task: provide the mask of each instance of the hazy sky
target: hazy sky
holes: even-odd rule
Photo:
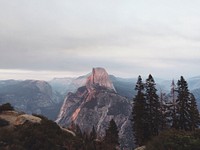
[[[140,74],[145,77],[150,73],[157,77],[170,79],[179,77],[181,75],[188,77],[200,75],[200,0],[0,0],[0,80],[10,78],[23,79],[27,78],[42,79],[49,79],[55,77],[62,77],[83,75],[91,71],[92,67],[103,67],[111,74],[123,77],[136,77]]]

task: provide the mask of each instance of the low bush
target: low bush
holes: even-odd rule
[[[200,144],[200,130],[197,130],[192,132],[180,131],[174,130],[170,130],[168,131],[162,132],[161,134],[156,137],[155,137],[150,141],[148,143],[146,147],[146,150],[182,150],[199,150]]]
[[[11,104],[10,103],[8,103],[0,105],[0,112],[5,111],[10,111],[15,109],[11,106]]]

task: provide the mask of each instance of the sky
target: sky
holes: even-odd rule
[[[200,2],[199,0],[100,0],[4,0],[0,0],[0,80],[9,79],[34,79],[49,80],[54,77],[74,77],[90,73],[93,67],[102,67],[106,69],[108,73],[116,76],[130,78],[140,75],[147,77],[149,73],[156,77],[168,79],[177,78],[182,75],[187,78],[200,75]]]

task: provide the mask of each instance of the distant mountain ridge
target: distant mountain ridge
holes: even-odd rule
[[[87,74],[76,78],[67,77],[65,78],[55,78],[50,81],[42,81],[38,82],[38,80],[0,80],[0,104],[6,102],[10,102],[16,109],[24,111],[28,113],[37,113],[42,114],[46,116],[51,119],[55,119],[59,112],[59,110],[65,98],[69,92],[75,92],[78,88],[86,85],[87,78],[93,73],[91,72]],[[117,77],[113,75],[109,75],[109,79],[112,83],[113,87],[117,93],[121,96],[125,97],[131,101],[135,94],[135,84],[138,78],[123,78]],[[192,78],[186,79],[189,89],[194,95],[197,100],[198,107],[200,110],[200,75]],[[157,78],[155,77],[156,88],[158,89],[158,96],[162,92],[167,94],[170,93],[171,83],[173,81]],[[145,77],[143,77],[143,81],[145,82]],[[41,102],[37,102],[36,98],[37,99]],[[177,83],[176,79],[174,83]],[[36,103],[36,105],[33,104]]]
[[[74,92],[80,87],[86,84],[86,80],[89,75],[84,75],[86,76],[81,76],[76,78],[72,78],[68,77],[64,78],[55,78],[51,80],[48,82],[51,86],[53,90],[59,92],[61,94],[66,96],[69,92]]]
[[[3,80],[5,81],[0,81],[0,104],[6,103],[8,102],[14,106],[17,110],[23,111],[30,114],[35,113],[44,115],[51,119],[55,119],[60,108],[62,103],[62,97],[57,93],[53,92],[51,87],[46,81],[32,80],[19,81],[13,80]]]

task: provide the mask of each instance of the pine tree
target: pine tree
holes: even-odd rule
[[[176,101],[176,93],[177,91],[176,86],[174,82],[174,80],[172,80],[171,87],[171,97],[172,99],[170,103],[170,107],[169,110],[171,115],[170,124],[171,122],[171,127],[174,128],[178,125],[175,124],[177,124],[176,111],[177,109],[176,104],[177,106]]]
[[[187,130],[185,131],[190,130],[190,111],[189,113],[190,105],[190,94],[189,92],[187,83],[183,77],[182,75],[179,81],[178,79],[177,88],[177,90],[178,94],[176,102],[177,103],[176,112],[176,121],[175,128],[178,129],[185,130]]]
[[[161,125],[160,129],[163,130],[167,130],[165,129],[169,128],[170,124],[169,126],[169,119],[170,115],[169,110],[168,112],[169,107],[167,103],[167,99],[166,94],[162,92],[162,91],[161,89],[160,96],[160,104],[161,118]]]
[[[106,149],[105,147],[105,149],[114,150],[116,150],[116,147],[119,146],[119,137],[118,133],[119,133],[117,126],[114,120],[112,119],[109,124],[108,130],[107,128],[106,131],[105,136],[103,140],[105,144]]]
[[[132,115],[131,119],[133,131],[135,139],[135,145],[138,146],[143,146],[146,141],[146,134],[145,136],[146,130],[146,126],[147,122],[145,122],[146,120],[146,115],[145,108],[146,104],[144,90],[144,82],[143,84],[141,76],[139,76],[136,84],[135,89],[137,92],[137,93],[133,100]]]
[[[95,140],[97,138],[97,134],[94,126],[93,125],[92,131],[90,133],[90,140]]]
[[[190,116],[190,130],[194,130],[193,131],[197,128],[198,128],[198,127],[200,124],[200,119],[199,112],[197,107],[196,100],[193,94],[190,94],[190,108],[189,112]]]
[[[92,149],[95,150],[96,150],[96,141],[95,141],[97,137],[97,134],[94,126],[93,125],[92,131],[90,133],[90,141],[92,144]]]
[[[147,111],[148,115],[147,117],[148,123],[146,128],[148,128],[148,135],[147,135],[149,139],[154,136],[158,135],[160,127],[161,127],[161,115],[159,99],[158,95],[156,94],[157,90],[155,86],[156,85],[153,78],[151,73],[146,81],[145,90],[146,88],[146,93]]]

